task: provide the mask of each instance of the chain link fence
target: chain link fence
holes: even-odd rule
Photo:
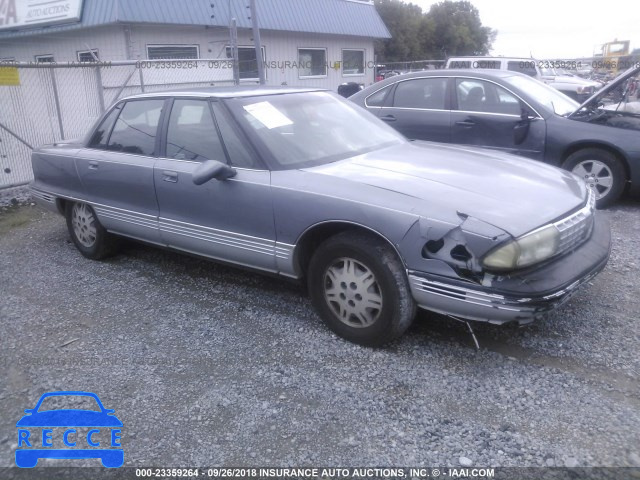
[[[70,63],[0,63],[0,189],[26,184],[33,179],[30,158],[32,148],[40,145],[79,138],[83,136],[106,109],[118,99],[131,94],[180,88],[233,85],[233,61],[227,58],[215,59],[181,59]],[[615,59],[599,57],[565,60],[535,61],[542,68],[554,67],[559,74],[577,75],[604,83],[624,68],[640,65],[640,55],[631,55]],[[376,80],[400,73],[445,68],[445,60],[420,60],[407,62],[390,62],[376,65]],[[254,60],[239,61],[241,71],[254,68]]]
[[[0,189],[23,185],[31,181],[33,177],[30,159],[32,149],[40,145],[81,138],[108,107],[119,99],[132,94],[182,88],[233,85],[233,63],[226,59],[153,60],[85,63],[4,63],[0,65]]]

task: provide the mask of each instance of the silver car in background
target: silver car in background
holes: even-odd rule
[[[143,94],[123,99],[109,109],[82,141],[44,146],[34,151],[32,193],[40,204],[65,216],[72,240],[85,258],[100,259],[114,253],[119,235],[236,265],[306,281],[313,305],[330,328],[346,339],[369,346],[382,345],[401,335],[410,325],[418,307],[465,319],[498,323],[528,323],[561,303],[605,266],[610,250],[610,229],[594,209],[594,199],[581,179],[557,168],[497,152],[422,142],[411,142],[367,112],[329,92],[308,89],[238,87]]]

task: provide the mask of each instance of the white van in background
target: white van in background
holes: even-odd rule
[[[577,101],[581,103],[587,99],[602,86],[599,82],[588,80],[575,76],[559,75],[553,67],[553,62],[538,61],[530,58],[466,56],[468,57],[452,57],[447,60],[445,68],[450,69],[492,69],[513,71],[525,74],[544,82]]]

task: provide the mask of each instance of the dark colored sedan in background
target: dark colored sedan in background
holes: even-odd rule
[[[640,71],[639,67],[624,73],[581,105],[554,89],[525,75],[514,72],[490,70],[444,70],[417,72],[393,77],[377,83],[353,95],[350,99],[373,113],[410,139],[426,140],[492,148],[546,162],[572,171],[584,179],[596,194],[598,207],[604,207],[616,201],[627,187],[634,194],[640,193],[640,115],[624,107],[629,94],[624,89]],[[606,95],[622,90],[623,108],[602,108],[602,100]]]

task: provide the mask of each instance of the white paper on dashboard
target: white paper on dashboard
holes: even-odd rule
[[[271,103],[266,101],[244,106],[244,109],[266,127],[270,129],[293,124],[291,120],[281,112],[274,107]]]

